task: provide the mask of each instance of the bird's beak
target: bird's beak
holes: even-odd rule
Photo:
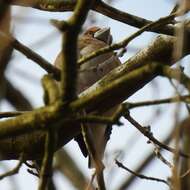
[[[103,28],[99,30],[96,32],[95,31],[94,38],[95,38],[105,42],[105,43],[110,44],[111,44],[112,40],[112,37],[110,33],[110,28],[109,27],[107,28]]]

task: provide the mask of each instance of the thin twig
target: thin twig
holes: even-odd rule
[[[154,159],[155,157],[155,156],[154,152],[151,151],[147,156],[146,154],[146,158],[140,163],[139,164],[136,168],[135,171],[136,173],[140,173],[148,167]],[[118,188],[115,188],[119,190],[124,190],[129,188],[130,185],[134,183],[135,179],[136,179],[134,175],[130,175],[130,176],[125,178],[123,181],[124,182],[120,184]],[[169,144],[172,140],[172,138],[173,130],[171,130],[164,139],[164,144]],[[160,150],[163,151],[163,149]]]
[[[171,169],[173,168],[173,165],[168,161],[164,158],[160,152],[160,147],[156,146],[158,145],[153,145],[155,146],[154,151],[155,154],[157,158],[163,162],[165,164]]]
[[[5,173],[0,175],[0,180],[1,180],[6,177],[14,175],[18,173],[23,163],[24,159],[24,154],[21,154],[18,164],[17,163],[16,167]]]
[[[155,138],[151,132],[146,126],[146,128],[142,126],[135,120],[131,117],[129,111],[125,114],[125,116],[124,117],[136,128],[145,136],[151,141],[153,142],[160,147],[164,149],[169,151],[170,152],[175,153],[176,151],[175,149],[168,146],[162,143]],[[184,157],[189,158],[190,158],[190,155],[188,154],[182,153],[184,152],[179,151],[179,154]]]
[[[179,95],[174,97],[162,99],[156,100],[145,101],[132,103],[130,102],[126,102],[124,103],[128,109],[130,109],[146,106],[160,105],[163,104],[176,103],[181,101],[186,103],[190,103],[190,95],[186,95],[182,96],[183,95],[179,96]]]
[[[176,80],[187,88],[187,89],[190,93],[190,78],[183,72],[184,68],[180,67],[176,69],[172,69],[166,66],[164,66],[162,70],[162,73],[161,74],[167,77],[168,77],[169,80],[172,86],[175,90],[176,94],[180,97],[181,95],[178,91],[178,89],[174,83],[173,83],[172,79],[175,79]],[[190,113],[190,108],[186,101],[183,102],[185,103],[188,113]]]
[[[170,83],[175,90],[175,94],[176,92],[177,96],[181,97],[179,96],[182,96],[178,90],[177,86],[175,85],[171,79],[169,79]],[[185,104],[187,110],[190,115],[190,108],[188,104],[190,102],[184,101],[183,101]]]
[[[163,76],[168,77],[170,79],[174,79],[183,85],[184,85],[185,88],[190,91],[190,79],[185,73],[184,74],[182,70],[177,68],[178,69],[171,68],[168,66],[162,66],[162,70],[161,68],[160,72],[161,70],[160,75]]]
[[[27,172],[38,178],[40,177],[39,173],[36,173],[38,172],[31,170],[33,169],[27,169]]]
[[[38,54],[26,46],[24,45],[16,39],[10,35],[5,34],[4,32],[0,31],[0,36],[9,42],[11,42],[12,47],[23,54],[28,58],[35,62],[36,63],[42,68],[48,72],[48,73],[52,73],[57,80],[60,80],[60,70],[55,67],[42,57]]]
[[[116,163],[118,167],[122,168],[127,171],[131,173],[137,177],[141,178],[142,179],[150,180],[154,181],[161,182],[169,186],[169,184],[166,180],[158,178],[146,176],[141,174],[139,174],[131,170],[125,166],[120,162],[117,160],[115,160],[115,164]]]
[[[135,27],[140,28],[153,22],[151,21],[141,17],[136,16],[126,12],[120,10],[108,4],[101,0],[97,0],[97,4],[94,9],[99,13],[103,14],[104,15],[108,16],[108,17],[126,24]],[[148,31],[155,32],[169,35],[173,35],[174,33],[174,27],[172,26],[166,25],[166,26],[155,28],[150,28],[146,30]]]
[[[78,61],[78,65],[80,65],[89,60],[99,55],[101,55],[111,51],[126,47],[129,43],[130,42],[134,39],[140,35],[148,29],[152,28],[156,28],[167,24],[178,14],[176,13],[174,13],[170,15],[159,19],[156,21],[151,23],[144,26],[136,32],[131,35],[123,40],[123,41],[114,44],[100,49],[88,55],[83,57]]]

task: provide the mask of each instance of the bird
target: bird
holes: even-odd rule
[[[120,61],[114,52],[110,52],[105,54],[100,55],[85,62],[80,66],[78,70],[77,93],[78,95],[87,89],[107,74],[122,63]],[[102,28],[94,26],[86,30],[83,34],[79,36],[78,42],[78,46],[77,50],[78,58],[79,59],[84,56],[86,56],[95,51],[106,46],[111,45],[112,41],[112,36],[110,32],[110,28]],[[98,126],[98,124],[86,123],[88,132],[88,136],[93,144],[95,151],[101,161],[104,155],[105,148],[108,140],[109,140],[111,133],[111,127],[106,125]],[[92,160],[91,156],[90,156],[82,134],[78,134],[74,139],[77,141],[82,152],[85,157],[89,156],[89,168],[93,168],[95,167]],[[62,55],[63,54],[59,53],[56,59],[54,64],[57,68],[61,68],[62,59]],[[103,114],[106,116],[111,116],[115,110],[115,109],[108,110]]]

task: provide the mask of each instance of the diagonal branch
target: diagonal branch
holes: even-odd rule
[[[159,178],[151,177],[140,174],[134,171],[133,171],[125,166],[120,162],[117,160],[115,160],[116,165],[121,168],[129,172],[136,177],[138,177],[142,179],[150,180],[164,183],[169,186],[169,182],[166,181],[166,180]]]
[[[15,166],[17,167],[15,167],[9,171],[8,171],[5,173],[0,175],[0,180],[4,179],[5,177],[12,176],[18,173],[24,161],[24,156],[22,153],[21,156],[20,156],[18,164]]]
[[[52,73],[56,79],[60,79],[60,73],[59,69],[56,68],[43,58],[38,54],[26,46],[24,45],[16,39],[10,35],[8,35],[5,33],[1,31],[0,32],[0,37],[5,40],[5,42],[11,46],[15,49],[20,52],[28,58],[32,60],[48,72],[48,73]]]
[[[149,129],[142,126],[133,118],[131,117],[129,112],[125,114],[125,118],[137,129],[145,136],[151,141],[153,142],[160,147],[173,153],[177,152],[176,151],[175,149],[168,146],[162,143],[155,138]],[[182,152],[179,153],[179,154],[187,158],[189,158],[190,156],[190,155],[186,154],[185,154]]]
[[[136,173],[140,173],[148,167],[152,160],[153,161],[155,159],[155,155],[154,152],[150,152],[142,162],[142,163],[139,164],[135,170]],[[120,190],[124,190],[131,186],[135,181],[136,180],[136,176],[132,175],[130,175],[128,179],[127,177],[123,182],[124,183],[121,183],[117,189]],[[171,141],[172,139],[173,131],[172,129],[168,135],[167,133],[167,135],[163,142],[168,145]],[[165,149],[160,150],[162,151]]]
[[[133,15],[130,14],[126,12],[124,12],[111,6],[107,4],[101,0],[97,0],[97,1],[96,5],[94,9],[98,12],[113,19],[129,25],[135,27],[139,28],[144,27],[144,26],[152,23],[152,21],[146,19]],[[173,35],[174,33],[174,27],[169,25],[165,26],[164,26],[156,28],[147,28],[147,31],[150,31],[164,34]]]
[[[140,28],[146,25],[151,23],[152,21],[124,12],[113,7],[100,0],[96,0],[96,1],[92,9],[99,13],[109,17],[113,19],[132,26],[135,27]],[[76,4],[76,0],[70,0],[72,1],[64,0],[55,1],[53,0],[46,0],[42,2],[43,1],[38,0],[32,1],[18,0],[11,3],[14,5],[29,7],[33,7],[33,8],[46,11],[59,12],[69,11],[73,11]],[[174,33],[174,27],[168,25],[161,28],[151,28],[147,30],[150,31],[164,34],[173,35]]]
[[[134,39],[140,35],[148,29],[153,28],[158,28],[167,24],[168,23],[170,23],[177,14],[178,13],[174,13],[170,15],[165,17],[161,18],[154,22],[152,22],[144,26],[136,32],[131,35],[130,36],[126,38],[122,41],[118,43],[113,44],[107,47],[102,48],[94,52],[93,52],[87,56],[81,58],[78,62],[79,66],[80,65],[85,62],[95,57],[106,53],[111,51],[116,50],[120,48],[124,48]]]
[[[79,110],[86,109],[90,111],[99,110],[101,111],[103,103],[105,109],[109,109],[126,99],[137,91],[154,78],[159,75],[159,70],[160,66],[156,64],[152,64],[152,62],[159,61],[166,65],[170,65],[174,64],[176,60],[172,57],[173,45],[176,39],[172,37],[160,36],[153,43],[123,64],[111,72],[106,76],[81,94],[80,93],[80,98],[74,101],[65,109],[59,110],[60,106],[58,103],[24,114],[15,118],[0,122],[0,137],[5,139],[0,141],[0,148],[5,158],[18,158],[18,153],[23,150],[27,150],[28,157],[38,157],[41,151],[41,147],[43,144],[45,136],[44,127],[47,123],[51,128],[55,120],[58,128],[58,135],[62,138],[59,138],[58,147],[62,146],[80,132],[80,127],[74,122],[65,123],[63,128],[63,120],[69,115],[64,115],[65,113],[69,114]],[[187,48],[183,56],[190,52]],[[33,138],[38,138],[34,143]],[[14,146],[10,143],[14,141]],[[35,154],[31,151],[35,149]],[[26,137],[28,141],[25,141]],[[26,133],[30,131],[30,133]],[[24,139],[24,143],[22,143]]]

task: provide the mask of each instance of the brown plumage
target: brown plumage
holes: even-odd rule
[[[111,52],[96,57],[82,64],[79,69],[78,74],[77,93],[79,94],[91,86],[116,67],[121,64],[116,55],[112,52]],[[108,45],[111,44],[112,38],[110,34],[110,29],[101,29],[98,27],[93,27],[84,32],[84,34],[79,37],[78,44],[78,57],[80,58]],[[107,141],[108,141],[111,132],[111,128],[104,125],[99,127],[98,124],[85,124],[91,126],[88,126],[88,133],[94,145],[96,152],[99,156],[100,159],[102,159]],[[85,158],[88,154],[82,135],[80,133],[75,139],[78,143]],[[60,69],[61,59],[61,54],[59,54],[54,64]],[[115,109],[114,107],[112,110],[109,110],[104,114],[108,116],[112,115],[112,114]]]

